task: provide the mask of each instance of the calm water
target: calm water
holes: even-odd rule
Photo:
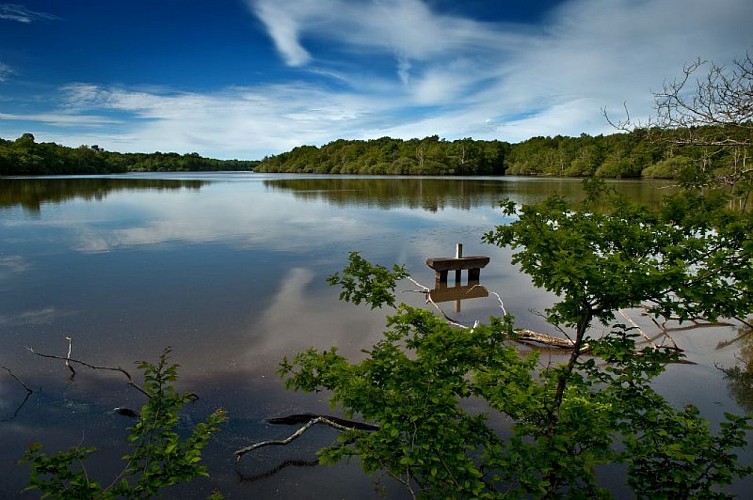
[[[140,407],[141,397],[117,375],[81,368],[73,382],[62,362],[37,357],[25,349],[65,356],[68,336],[73,339],[73,357],[95,364],[133,368],[133,360],[154,360],[169,345],[181,367],[180,388],[202,396],[190,410],[187,423],[220,406],[229,410],[230,422],[206,452],[212,477],[180,495],[202,497],[216,487],[232,498],[376,498],[375,481],[387,489],[387,494],[398,499],[404,492],[384,477],[365,478],[357,464],[323,467],[303,466],[335,434],[327,429],[314,430],[291,446],[261,450],[235,467],[232,451],[255,441],[286,436],[292,429],[264,424],[269,417],[298,412],[329,412],[325,396],[285,392],[275,373],[280,360],[306,348],[335,346],[354,359],[379,338],[385,314],[338,302],[338,290],[326,285],[325,278],[345,266],[348,252],[356,249],[373,262],[406,264],[415,279],[432,287],[434,274],[425,264],[426,257],[453,256],[456,242],[463,242],[465,255],[490,255],[491,263],[481,274],[481,283],[500,294],[508,311],[515,314],[521,326],[545,332],[553,331],[537,316],[553,299],[537,290],[509,264],[510,252],[480,243],[483,232],[506,222],[496,205],[503,196],[526,203],[556,192],[579,197],[580,183],[574,180],[503,178],[449,179],[322,177],[234,173],[230,174],[153,174],[104,177],[0,180],[0,363],[36,391],[19,410],[26,393],[5,370],[0,371],[0,498],[20,496],[28,470],[14,464],[29,443],[38,439],[50,450],[81,444],[99,447],[98,458],[90,467],[91,476],[106,478],[119,464],[127,419],[110,412],[116,406]],[[730,327],[675,333],[674,338],[698,364],[672,367],[658,383],[663,393],[679,404],[694,402],[714,421],[725,411],[743,413],[714,362],[731,367],[740,345],[716,349],[718,342],[734,336]],[[449,314],[469,324],[500,312],[496,298],[480,298],[444,305]],[[622,181],[616,187],[651,204],[661,196],[658,184]],[[423,296],[406,290],[399,298],[415,305],[423,304]],[[267,474],[288,461],[296,463]]]

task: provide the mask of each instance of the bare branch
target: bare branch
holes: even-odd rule
[[[0,366],[0,368],[1,368],[7,371],[10,376],[14,379],[29,393],[33,393],[34,391],[30,388],[17,376],[7,367],[5,366]]]
[[[66,359],[65,364],[69,369],[71,372],[70,380],[73,380],[76,374],[75,370],[73,368],[70,364],[70,360],[72,353],[72,337],[68,336],[64,337],[68,340],[68,351]]]
[[[0,366],[3,369],[7,371],[9,375],[19,383],[26,391],[26,395],[24,398],[15,410],[9,417],[1,419],[0,422],[8,422],[16,418],[16,417],[28,401],[31,395],[34,391],[30,388],[17,376],[6,366]]]
[[[256,443],[238,450],[234,452],[237,462],[244,455],[262,447],[277,445],[286,445],[303,435],[307,431],[316,424],[323,424],[342,431],[353,431],[358,429],[340,424],[323,416],[317,416],[310,420],[304,425],[288,437],[282,440],[269,440]]]
[[[267,419],[268,423],[276,425],[285,425],[304,424],[318,417],[322,417],[339,425],[357,430],[375,431],[380,428],[378,425],[351,420],[329,415],[320,415],[309,413],[302,414],[295,414]]]
[[[640,326],[621,309],[618,312],[622,317],[630,323],[632,327],[638,330],[652,348],[656,348],[657,347],[650,337],[646,334]]]
[[[149,398],[149,393],[135,382],[129,372],[119,367],[99,366],[88,363],[77,359],[47,354],[36,352],[33,348],[27,347],[27,350],[36,355],[45,358],[63,360],[67,363],[74,363],[96,370],[116,371],[122,373],[128,380],[127,384],[131,386]]]

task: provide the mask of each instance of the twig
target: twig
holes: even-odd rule
[[[72,337],[68,336],[64,337],[68,340],[68,351],[66,359],[65,364],[69,369],[71,372],[70,380],[73,380],[76,374],[75,370],[73,368],[70,364],[70,360],[72,353]]]
[[[430,291],[430,289],[417,281],[410,276],[408,276],[407,279],[408,279],[417,286],[421,288],[423,293],[429,293]]]
[[[52,359],[64,360],[68,363],[76,363],[94,370],[101,370],[116,371],[122,373],[128,380],[127,384],[131,386],[149,398],[149,393],[135,382],[129,372],[119,367],[99,366],[95,365],[73,358],[47,354],[36,352],[33,348],[27,347],[27,350],[36,355],[42,357]]]
[[[342,431],[351,431],[356,429],[354,428],[341,425],[323,416],[317,416],[309,421],[295,432],[283,440],[269,440],[256,443],[241,449],[234,452],[237,462],[245,454],[262,447],[274,445],[286,445],[301,436],[312,427],[317,424],[323,424]]]
[[[16,418],[18,414],[25,405],[34,391],[30,388],[17,376],[8,368],[5,366],[0,366],[3,369],[7,371],[10,376],[14,379],[27,391],[25,396],[23,400],[16,409],[10,417],[4,418],[0,420],[0,422],[8,422]]]
[[[730,340],[726,341],[720,341],[717,345],[716,349],[718,350],[729,346],[749,336],[753,332],[753,328],[747,330],[740,334],[736,337]]]
[[[492,291],[488,292],[490,293],[497,297],[498,300],[502,311],[503,315],[507,316],[507,312],[505,308],[504,303],[501,298],[501,296],[496,292]],[[479,285],[475,285],[475,286],[471,288],[471,291],[476,286],[480,286]]]
[[[10,376],[14,379],[29,393],[33,393],[34,391],[30,388],[17,376],[8,368],[5,366],[0,366],[0,368],[1,368],[7,371]]]
[[[640,332],[640,333],[646,340],[652,348],[656,348],[656,345],[651,339],[635,321],[631,318],[621,309],[618,310],[619,314],[626,320],[636,329]]]

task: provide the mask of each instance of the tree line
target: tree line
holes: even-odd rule
[[[724,150],[720,153],[715,145],[700,145],[679,148],[678,143],[690,132],[707,136],[725,136],[731,132],[720,126],[708,126],[694,129],[661,130],[657,128],[637,128],[626,133],[592,136],[583,133],[580,137],[556,136],[536,137],[514,144],[502,141],[485,141],[468,138],[450,141],[434,136],[418,139],[403,140],[386,137],[373,140],[337,140],[320,147],[310,145],[297,147],[288,152],[264,158],[255,170],[262,172],[384,175],[508,175],[626,178],[680,178],[683,171],[715,155],[714,162],[718,165],[732,164],[735,160],[734,152]]]
[[[467,138],[449,141],[436,135],[406,140],[387,137],[370,140],[336,140],[322,146],[304,145],[280,154],[266,157],[260,161],[221,160],[202,157],[197,153],[122,153],[107,151],[95,145],[72,148],[52,143],[36,143],[32,134],[26,133],[14,141],[0,139],[0,175],[107,174],[111,173],[177,171],[248,171],[286,173],[384,175],[435,175],[439,176],[504,175],[625,178],[651,178],[680,179],[687,170],[695,170],[712,161],[719,168],[732,169],[740,160],[741,151],[718,147],[732,136],[736,142],[745,144],[743,157],[749,156],[749,130],[731,129],[721,124],[697,127],[679,127],[672,129],[653,127],[634,128],[628,132],[593,136],[584,133],[577,137],[561,136],[538,136],[516,144],[495,140],[489,141]],[[704,143],[684,144],[689,136],[706,138]]]
[[[122,153],[107,151],[96,145],[83,145],[76,148],[67,147],[53,143],[37,143],[32,133],[26,133],[15,140],[7,140],[0,138],[0,175],[50,175],[73,174],[105,174],[153,171],[227,171],[252,170],[259,163],[255,161],[221,160],[203,157],[196,153],[185,154],[156,152],[152,153]]]

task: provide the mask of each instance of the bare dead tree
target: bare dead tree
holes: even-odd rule
[[[735,61],[728,67],[699,59],[685,66],[681,78],[664,84],[664,89],[654,94],[657,115],[655,125],[665,129],[688,129],[704,126],[716,126],[751,132],[753,128],[753,61],[749,53],[745,58]],[[707,138],[690,135],[688,139],[695,145],[750,146],[751,142],[750,136],[730,136],[712,141]],[[696,76],[705,67],[709,68],[704,76]]]
[[[714,62],[698,59],[684,66],[681,77],[665,82],[661,91],[653,93],[655,114],[645,123],[633,122],[625,104],[625,119],[614,122],[604,110],[608,122],[618,130],[629,131],[644,129],[656,140],[671,144],[680,149],[690,147],[696,148],[695,176],[684,181],[693,187],[717,186],[735,190],[738,196],[742,196],[741,209],[745,209],[753,180],[753,169],[751,154],[753,143],[753,59],[750,53],[726,66]]]

